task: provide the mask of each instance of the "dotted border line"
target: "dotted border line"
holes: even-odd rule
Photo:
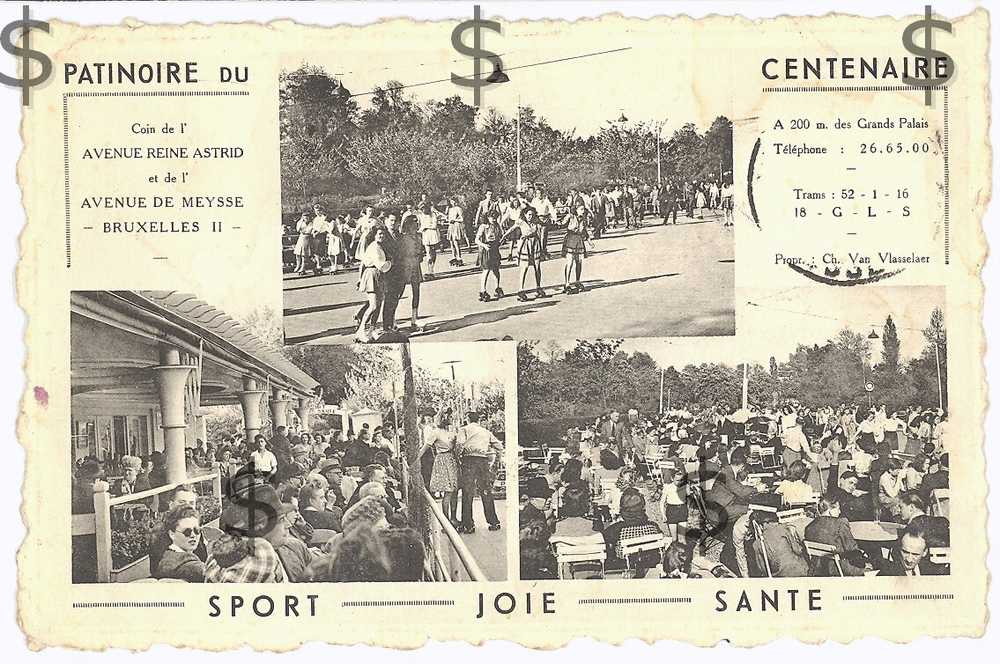
[[[171,608],[185,608],[185,602],[181,601],[119,601],[117,602],[72,602],[72,608]]]
[[[457,603],[453,600],[364,600],[360,601],[345,601],[340,605],[345,608],[362,608],[385,607],[417,607],[440,606],[453,606]]]
[[[945,265],[950,264],[950,176],[949,153],[949,96],[947,86],[944,90],[943,112],[944,116],[943,154],[944,160],[944,231],[945,253]]]
[[[888,86],[886,85],[871,85],[867,86],[795,86],[765,87],[761,89],[765,92],[836,92],[855,91],[872,92],[895,91],[924,91],[929,88],[905,85]],[[947,91],[947,85],[929,86],[930,90],[943,90]]]
[[[582,605],[631,604],[671,604],[678,603],[689,604],[693,601],[691,597],[632,597],[630,598],[587,598],[578,600],[578,604]]]
[[[843,596],[843,601],[897,601],[920,600],[953,600],[955,596],[949,593],[932,594],[880,594],[858,595],[847,595]]]
[[[134,91],[112,92],[84,91],[63,93],[63,132],[65,231],[66,268],[71,268],[71,233],[70,210],[69,135],[68,98],[73,97],[163,97],[186,96],[249,96],[251,92],[242,90],[232,91]]]
[[[69,149],[69,132],[68,109],[68,98],[64,93],[62,102],[63,120],[64,193],[65,231],[65,244],[66,266],[68,269],[71,265],[71,249],[70,204]]]

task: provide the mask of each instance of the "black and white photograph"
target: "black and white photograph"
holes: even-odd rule
[[[950,574],[949,449],[946,313],[943,288],[890,287],[851,290],[806,288],[754,293],[741,320],[759,332],[753,340],[578,340],[574,342],[518,342],[520,573],[522,579],[674,579],[678,578],[923,576]]]
[[[578,90],[587,59],[559,64],[560,77],[542,66],[514,71],[476,108],[446,86],[408,85],[378,70],[342,73],[319,58],[282,71],[280,82],[283,320],[286,343],[352,343],[544,338],[585,337],[717,336],[734,334],[733,125],[723,109],[712,115],[690,101],[675,108],[660,106],[640,91],[599,102]],[[618,53],[605,58],[624,63],[637,56]],[[385,69],[408,72],[407,63],[393,61]]]
[[[281,331],[271,316],[255,313],[239,319],[191,294],[169,291],[74,291],[71,297],[71,444],[72,578],[74,583],[175,582],[216,583],[451,581],[495,581],[507,579],[506,419],[508,375],[513,375],[513,346],[508,344],[484,354],[482,344],[281,347]]]

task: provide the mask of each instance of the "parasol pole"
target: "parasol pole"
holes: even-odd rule
[[[747,364],[745,361],[743,364],[742,391],[742,408],[745,409],[748,407],[748,371]]]

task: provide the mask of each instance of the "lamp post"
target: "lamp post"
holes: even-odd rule
[[[657,123],[656,134],[656,154],[657,176],[657,182],[658,186],[662,182],[661,161],[661,137],[662,127],[666,121],[665,119]]]
[[[868,398],[869,405],[869,409],[871,409],[873,405],[872,398],[872,392],[874,388],[874,380],[871,381],[871,389],[869,389],[869,384],[867,380],[865,382],[865,387]],[[867,337],[868,340],[873,341],[877,340],[881,337],[873,329]],[[869,355],[869,374],[873,377],[873,367],[871,364],[871,359]]]
[[[516,122],[516,191],[520,192],[522,185],[521,154],[521,135],[520,126],[521,128],[520,115],[521,108],[520,99],[520,95],[518,94],[517,99]]]
[[[938,330],[935,336],[935,340],[934,344],[936,365],[937,381],[939,400],[939,409],[943,411],[943,395],[942,384],[941,367],[939,347],[940,345],[940,331]]]
[[[450,369],[452,383],[457,385],[457,380],[456,376],[455,365],[462,362],[459,360],[452,360],[448,361],[445,361],[440,364],[447,365]],[[464,402],[465,395],[463,390],[461,398],[456,405],[461,411],[459,414],[459,421],[464,420],[465,413]]]

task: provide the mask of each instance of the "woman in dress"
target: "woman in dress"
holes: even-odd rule
[[[456,528],[460,524],[457,515],[457,503],[459,480],[459,470],[456,447],[457,435],[451,428],[451,416],[449,411],[440,408],[434,419],[433,426],[424,428],[424,440],[416,458],[420,458],[428,448],[434,451],[434,458],[428,490],[432,493],[440,493],[442,497],[442,509],[446,517]]]
[[[500,214],[496,208],[489,210],[482,220],[476,232],[475,241],[479,251],[477,263],[482,271],[479,300],[484,302],[491,301],[488,289],[488,280],[490,273],[495,276],[497,286],[494,294],[498,300],[504,296],[500,283],[500,250],[502,233],[499,221]]]
[[[294,250],[296,262],[294,271],[301,275],[305,274],[306,266],[312,254],[312,224],[308,213],[303,213],[296,225],[296,230],[298,237]]]
[[[468,246],[468,239],[466,235],[464,218],[462,208],[456,204],[455,199],[449,199],[446,215],[448,224],[448,239],[451,251],[452,257],[448,264],[455,266],[462,266],[460,242],[464,239]]]
[[[330,264],[329,273],[334,274],[338,272],[341,258],[345,251],[344,232],[344,219],[339,215],[331,222],[328,234],[327,245],[327,251]]]
[[[734,188],[732,182],[727,180],[723,186],[721,192],[721,204],[724,214],[724,227],[731,227],[734,225],[733,204],[733,198]]]
[[[438,229],[438,214],[432,207],[429,202],[425,202],[416,215],[422,240],[426,254],[426,269],[425,274],[428,279],[434,279],[434,268],[437,252],[437,247],[441,240],[440,233]]]
[[[391,267],[391,263],[388,258],[383,247],[385,239],[385,229],[379,226],[374,228],[363,242],[365,246],[361,256],[361,273],[358,290],[367,296],[367,305],[361,317],[356,336],[357,341],[364,343],[369,343],[374,340],[373,328],[384,299],[384,275]]]
[[[313,206],[312,233],[312,250],[313,274],[321,274],[323,268],[322,261],[328,254],[328,236],[331,225],[321,205],[317,204]]]
[[[522,302],[530,301],[525,292],[529,270],[533,270],[536,284],[535,292],[537,298],[549,297],[541,287],[542,276],[540,254],[541,250],[540,233],[540,223],[535,210],[530,205],[523,208],[521,222],[507,231],[501,239],[501,244],[511,235],[515,232],[520,232],[520,242],[518,252],[518,262],[524,265],[521,272],[520,289],[517,295],[517,299]]]
[[[415,332],[422,330],[417,323],[420,300],[420,290],[423,279],[421,265],[426,252],[419,233],[419,225],[415,215],[409,214],[403,218],[401,225],[401,236],[397,249],[397,258],[401,264],[401,270],[400,277],[403,290],[408,283],[411,290],[411,330]],[[402,290],[398,295],[402,297]]]
[[[571,213],[567,219],[566,234],[563,241],[562,254],[565,259],[563,293],[572,294],[582,292],[581,278],[583,261],[587,254],[586,248],[588,215],[585,205],[579,204],[576,208],[575,213]],[[575,280],[571,283],[575,272]]]
[[[700,184],[696,189],[695,198],[695,205],[698,209],[698,218],[700,219],[704,218],[704,210],[708,207],[704,184]]]
[[[507,260],[514,260],[514,253],[517,241],[519,240],[518,231],[512,231],[520,224],[524,207],[519,197],[515,194],[511,194],[507,206],[501,211],[500,224],[505,238],[510,231],[510,246],[508,252]]]

